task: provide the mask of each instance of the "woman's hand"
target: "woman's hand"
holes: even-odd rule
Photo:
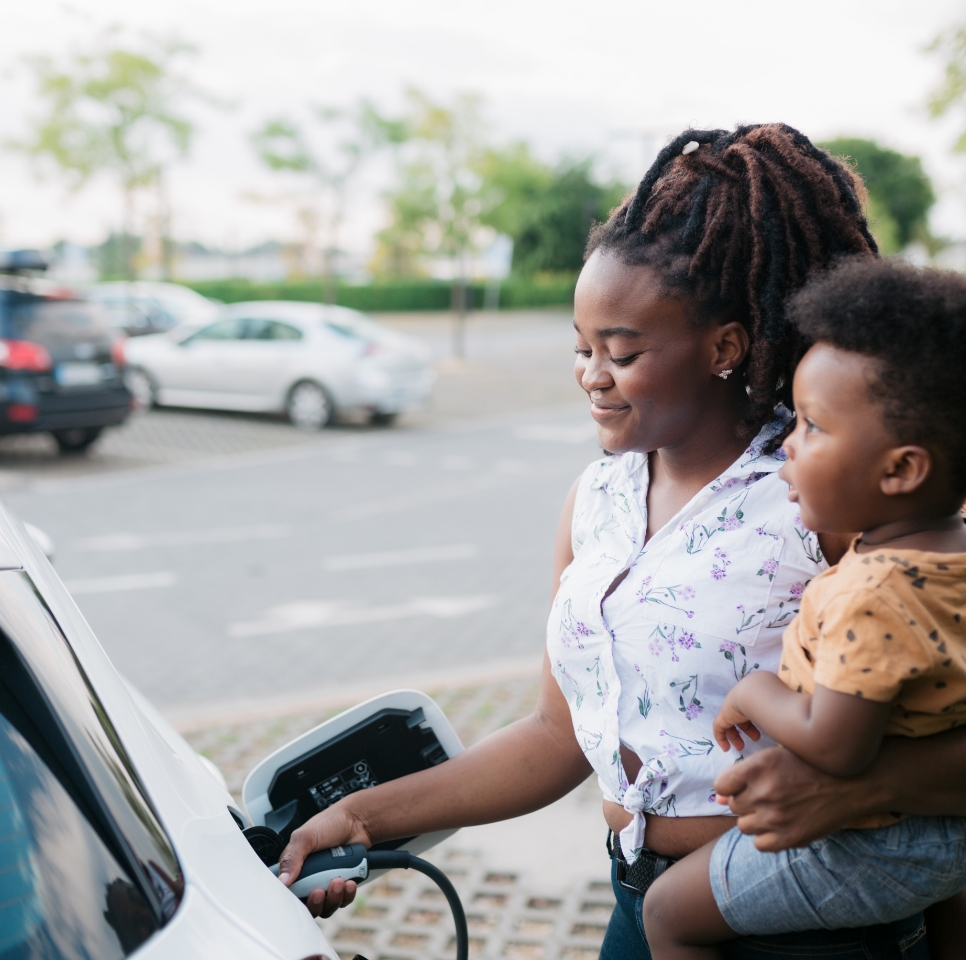
[[[298,878],[305,858],[312,852],[355,843],[362,843],[367,849],[372,846],[372,840],[363,823],[351,813],[345,804],[339,803],[313,817],[294,832],[280,859],[279,880],[289,887]],[[311,891],[307,899],[307,907],[314,916],[330,917],[338,908],[350,905],[354,899],[357,887],[356,882],[334,879],[326,890],[318,889]]]
[[[719,774],[714,785],[719,803],[727,803],[738,817],[737,826],[743,833],[756,835],[755,846],[762,851],[777,852],[788,848],[801,847],[844,828],[850,822],[869,811],[869,786],[862,778],[838,779],[821,772],[803,761],[787,749],[776,747],[760,751]]]
[[[761,733],[751,720],[738,708],[734,694],[738,687],[734,687],[729,691],[713,724],[713,730],[715,739],[724,752],[728,752],[732,745],[739,751],[744,749],[745,744],[740,731],[744,731],[752,741],[760,740]]]

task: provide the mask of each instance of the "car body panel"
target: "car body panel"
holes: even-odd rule
[[[235,804],[219,779],[188,745],[152,708],[145,709],[142,697],[133,695],[120,677],[42,551],[4,505],[0,507],[0,565],[8,569],[20,564],[38,589],[107,712],[175,849],[185,879],[185,895],[173,918],[140,949],[137,956],[199,958],[232,956],[297,960],[317,954],[336,955],[306,910],[270,873],[252,851],[228,809]]]

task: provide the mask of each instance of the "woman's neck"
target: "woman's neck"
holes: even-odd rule
[[[648,520],[646,538],[649,539],[668,522],[705,486],[730,467],[747,447],[747,442],[742,439],[733,425],[731,430],[719,430],[708,435],[703,431],[680,445],[658,449],[649,454],[649,483],[647,497]]]

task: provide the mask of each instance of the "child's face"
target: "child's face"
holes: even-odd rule
[[[788,458],[779,475],[790,484],[789,499],[800,504],[802,523],[809,529],[826,533],[856,533],[869,530],[889,520],[890,498],[882,491],[880,481],[889,468],[890,455],[896,447],[896,440],[885,424],[881,405],[872,398],[869,386],[876,380],[876,365],[872,359],[819,342],[808,351],[796,370],[793,389],[797,419],[794,431],[783,444]]]

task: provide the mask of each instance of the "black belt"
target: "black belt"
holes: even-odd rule
[[[654,881],[671,865],[677,862],[677,859],[661,856],[645,848],[641,852],[633,864],[628,864],[621,849],[619,837],[609,830],[607,838],[607,852],[616,862],[617,881],[622,888],[643,896]]]

